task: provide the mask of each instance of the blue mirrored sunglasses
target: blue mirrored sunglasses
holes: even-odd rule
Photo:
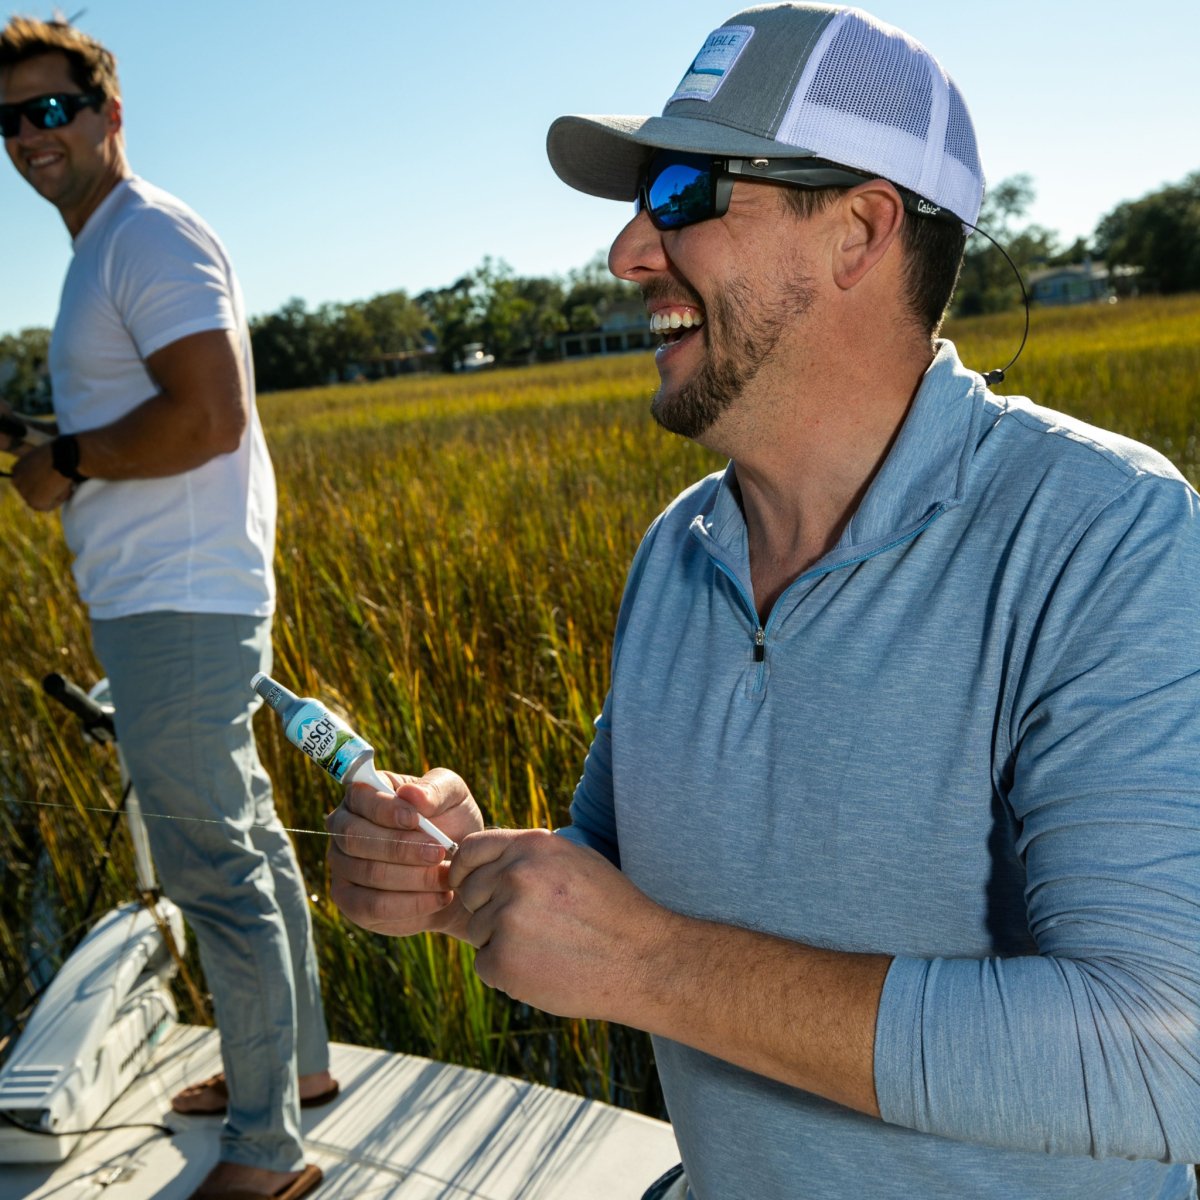
[[[98,110],[105,100],[101,92],[88,92],[83,94],[69,93],[49,94],[10,104],[0,104],[0,136],[7,139],[18,136],[22,115],[26,118],[36,130],[52,130],[69,125],[83,108],[92,107]]]
[[[716,158],[667,150],[654,150],[639,179],[634,212],[646,211],[654,227],[662,231],[675,230],[706,220],[722,217],[727,212],[733,185],[737,178],[766,180],[802,188],[851,187],[875,177],[815,158]],[[958,221],[952,213],[903,188],[897,187],[907,211],[915,215]]]

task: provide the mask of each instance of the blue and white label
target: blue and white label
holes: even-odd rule
[[[668,103],[683,99],[711,100],[717,93],[755,32],[753,26],[725,26],[711,33],[698,53]]]
[[[340,719],[322,705],[314,702],[305,705],[285,727],[285,736],[298,748],[340,783],[351,765],[372,748]]]

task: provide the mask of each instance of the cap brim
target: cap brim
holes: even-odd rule
[[[725,124],[688,117],[660,117],[568,115],[554,120],[547,134],[547,152],[552,168],[565,183],[582,192],[606,199],[632,201],[636,195],[639,175],[652,149],[667,149],[690,153],[708,153],[722,157],[814,157],[814,152],[745,133]]]

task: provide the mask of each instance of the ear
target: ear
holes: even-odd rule
[[[104,113],[106,120],[107,132],[114,135],[120,132],[123,127],[123,110],[121,98],[113,95],[104,106]]]
[[[843,226],[841,239],[835,248],[834,276],[836,284],[844,290],[852,288],[864,279],[882,259],[898,236],[904,217],[903,202],[895,187],[885,180],[873,180],[853,188],[844,195],[841,202]]]

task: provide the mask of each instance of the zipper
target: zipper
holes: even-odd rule
[[[734,572],[715,556],[710,555],[715,565],[729,580],[733,585],[747,612],[751,616],[754,626],[754,638],[753,661],[759,665],[765,661],[765,630],[758,617],[757,611]]]
[[[768,625],[779,610],[781,602],[794,587],[813,577],[826,574],[867,560],[915,538],[945,511],[945,505],[939,503],[917,526],[898,536],[891,541],[866,553],[803,573],[788,586],[776,601],[768,618]],[[723,563],[721,559],[709,551],[712,561],[734,586],[754,624],[753,645],[753,661],[759,665],[765,661],[766,630],[760,620],[756,609],[733,571]]]

